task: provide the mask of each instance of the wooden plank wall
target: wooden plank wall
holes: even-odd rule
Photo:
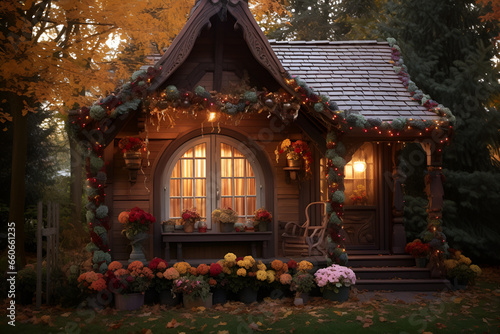
[[[111,209],[112,227],[110,234],[112,241],[112,255],[115,260],[126,260],[130,252],[127,239],[121,235],[121,226],[117,218],[120,212],[137,206],[149,212],[153,212],[153,188],[164,186],[153,182],[153,167],[160,157],[162,152],[177,138],[195,129],[201,129],[202,120],[194,118],[177,118],[174,128],[163,122],[158,130],[147,121],[149,144],[149,164],[143,152],[143,174],[139,172],[136,184],[131,185],[128,180],[128,172],[125,168],[122,154],[118,149],[118,141],[125,136],[138,136],[137,121],[131,121],[116,138],[112,147],[108,147],[106,157],[109,163],[108,182],[108,203]],[[293,181],[290,185],[286,183],[283,168],[286,164],[286,159],[283,155],[277,165],[274,151],[279,142],[285,138],[297,139],[301,138],[300,130],[295,126],[291,125],[283,129],[274,125],[276,120],[274,116],[267,118],[267,114],[261,114],[247,115],[239,124],[225,126],[226,128],[238,131],[257,143],[260,148],[266,153],[273,170],[263,172],[275,174],[274,195],[274,210],[273,208],[275,239],[275,254],[278,255],[279,244],[278,233],[278,221],[297,221],[299,214],[299,185]],[[215,258],[222,252],[218,247],[212,254],[209,249],[205,248],[201,250],[191,249],[185,254],[190,257],[207,258]],[[151,259],[153,255],[153,239],[162,237],[151,232],[151,237],[147,246],[147,258]],[[204,133],[212,133],[212,127],[205,124]],[[157,224],[160,224],[161,217],[157,217]],[[216,125],[213,130],[216,134],[218,130]]]

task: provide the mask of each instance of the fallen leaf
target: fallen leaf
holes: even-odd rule
[[[121,322],[116,324],[111,324],[110,323],[109,328],[114,329],[119,329],[121,327],[122,323]]]
[[[383,317],[379,317],[379,321],[382,322],[387,322],[387,319]]]
[[[173,318],[170,322],[169,321],[165,327],[168,328],[176,328],[182,324],[179,323]]]
[[[207,324],[204,324],[200,329],[201,332],[203,332],[207,326]]]
[[[159,318],[148,318],[147,321],[154,321],[158,319]]]
[[[436,323],[436,327],[439,329],[443,329],[447,327],[445,324],[440,323]]]
[[[357,321],[364,321],[364,318],[363,317],[358,315],[356,318]]]
[[[214,316],[213,319],[217,319],[221,316],[218,315],[216,316]]]
[[[308,322],[307,320],[305,324],[307,325],[305,326],[307,326],[311,325],[310,324],[309,320]]]
[[[462,300],[462,298],[455,298],[453,301],[454,303],[459,304]]]
[[[63,317],[67,317],[71,315],[73,313],[71,312],[67,312],[60,315]]]
[[[229,331],[225,330],[220,331],[219,329],[218,334],[229,334]]]
[[[148,312],[138,315],[138,317],[147,317],[151,315],[151,312]]]
[[[259,320],[257,323],[258,326],[262,326],[263,325]]]
[[[286,312],[283,316],[282,319],[284,319],[291,315],[293,312],[291,311]]]
[[[152,331],[149,329],[142,329],[141,332],[141,334],[152,334]]]
[[[341,311],[334,311],[334,313],[340,316],[344,316],[343,315]]]

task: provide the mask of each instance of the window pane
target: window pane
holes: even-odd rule
[[[221,176],[224,177],[231,177],[233,176],[232,169],[232,160],[230,159],[221,159]]]
[[[247,195],[256,195],[256,187],[255,180],[254,178],[250,178],[248,179],[247,180]]]
[[[252,168],[249,162],[247,161],[249,160],[245,160],[246,164],[246,172],[248,177],[253,177],[255,176]]]
[[[245,165],[246,159],[234,159],[234,176],[237,177],[244,177],[245,175]]]
[[[195,196],[206,196],[206,180],[204,179],[199,179],[195,180]]]
[[[193,177],[193,160],[189,159],[183,159],[182,161],[181,159],[182,169],[182,177],[186,178],[189,177]]]
[[[185,197],[186,196],[193,196],[193,180],[191,179],[183,179],[182,182],[183,190],[182,188],[183,194],[181,194]]]
[[[180,167],[181,169],[180,161],[178,161],[175,165],[173,169],[171,177],[174,178],[179,178],[180,176]]]
[[[180,180],[178,179],[171,179],[170,182],[170,196],[181,196],[180,184]]]
[[[235,200],[235,206],[234,210],[238,213],[236,214],[241,215],[239,216],[245,215],[245,202],[244,197],[236,197]]]
[[[176,218],[181,216],[181,210],[180,205],[181,201],[180,199],[172,198],[170,200],[170,217],[168,218]]]
[[[256,197],[247,197],[247,203],[246,214],[249,216],[253,216],[256,210]]]
[[[242,178],[235,178],[234,181],[235,186],[235,190],[234,195],[239,196],[243,196],[245,195],[244,186],[244,179]]]
[[[206,209],[206,199],[204,198],[196,198],[195,201],[195,206],[197,211],[200,215],[203,218],[207,218],[205,217]]]
[[[232,179],[230,179],[224,178],[226,179],[221,179],[221,195],[224,196],[229,196],[233,195],[232,186]]]
[[[235,148],[234,149],[234,156],[237,157],[243,157],[243,158],[245,157],[240,151]]]
[[[190,210],[194,209],[194,203],[193,198],[183,198],[182,204],[183,204],[182,210],[190,209]]]
[[[194,156],[198,158],[202,158],[206,157],[206,144],[205,143],[195,146],[194,151]]]
[[[189,149],[183,156],[183,158],[189,157],[193,157],[193,149]]]
[[[232,148],[231,146],[224,143],[221,143],[221,157],[232,157]]]
[[[221,204],[221,208],[234,208],[232,201],[232,197],[222,197]]]
[[[206,160],[204,159],[196,159],[195,162],[195,176],[198,177],[206,177]]]

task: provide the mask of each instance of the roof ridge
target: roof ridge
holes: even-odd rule
[[[301,45],[305,44],[322,45],[326,44],[330,45],[351,44],[371,44],[388,45],[389,43],[385,41],[369,40],[352,40],[338,41],[320,40],[316,41],[314,40],[310,41],[296,40],[290,41],[286,41],[271,39],[269,41],[270,44],[282,44]]]

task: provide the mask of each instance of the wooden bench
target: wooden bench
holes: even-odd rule
[[[262,241],[262,258],[269,258],[271,250],[270,247],[273,236],[271,231],[267,232],[232,232],[226,233],[216,232],[198,233],[200,232],[186,233],[182,232],[174,233],[162,233],[162,241],[165,246],[165,250],[164,257],[166,261],[170,261],[170,243],[176,243],[177,251],[177,261],[183,261],[183,256],[182,247],[183,243],[230,242],[251,242],[251,254],[254,258],[257,257],[257,243]]]

